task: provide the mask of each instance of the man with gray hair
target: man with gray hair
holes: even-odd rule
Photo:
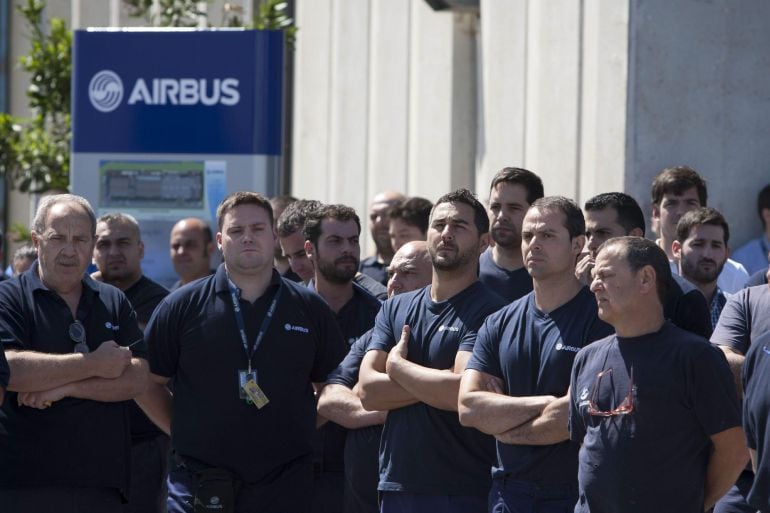
[[[0,502],[5,510],[19,513],[48,511],[67,512],[122,512],[129,482],[130,445],[127,401],[143,393],[147,384],[148,369],[144,356],[145,348],[134,312],[124,294],[117,288],[94,281],[85,272],[93,256],[96,222],[92,208],[84,198],[68,194],[45,197],[40,203],[31,232],[33,244],[38,251],[38,263],[18,277],[0,284],[0,340],[10,367],[9,400],[3,405],[0,417]]]
[[[93,258],[98,270],[91,276],[96,280],[115,286],[123,291],[136,312],[139,326],[144,329],[156,307],[169,294],[165,288],[142,274],[141,261],[144,255],[144,244],[141,237],[139,224],[133,216],[123,213],[111,213],[102,216],[97,220],[96,241]],[[126,512],[147,513],[165,511],[164,487],[169,439],[166,433],[153,424],[136,404],[130,404],[132,449],[131,466],[131,490]]]

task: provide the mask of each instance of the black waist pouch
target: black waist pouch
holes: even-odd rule
[[[235,497],[240,484],[231,473],[223,469],[217,468],[208,468],[193,472],[194,480],[194,513],[235,513]]]

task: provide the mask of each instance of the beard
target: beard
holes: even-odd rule
[[[342,257],[332,261],[321,259],[320,254],[317,263],[319,272],[324,278],[330,282],[338,284],[344,284],[352,281],[358,271],[359,260],[354,257]]]
[[[497,246],[508,249],[520,247],[521,245],[521,234],[513,226],[507,225],[503,225],[497,228],[493,227],[490,231],[490,236]],[[506,231],[499,230],[498,228],[505,228]]]
[[[461,250],[456,244],[452,243],[445,244],[443,243],[437,247],[429,246],[429,252],[433,266],[436,270],[443,271],[455,271],[469,264],[469,263],[478,261],[478,244],[472,247]],[[443,250],[454,250],[449,253],[439,254]]]
[[[725,264],[724,261],[721,265],[712,260],[704,260],[702,259],[694,263],[686,258],[681,261],[683,275],[696,283],[706,284],[715,282],[720,274]],[[701,270],[700,263],[708,262],[712,263],[712,270]]]

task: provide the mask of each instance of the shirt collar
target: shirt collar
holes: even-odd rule
[[[31,290],[33,293],[37,290],[41,290],[55,292],[46,286],[42,281],[39,274],[39,260],[35,260],[28,270],[23,273],[29,281],[31,285]],[[86,271],[81,279],[81,283],[85,289],[86,288],[98,294],[99,290],[97,282],[91,278],[89,274]]]
[[[215,293],[228,293],[230,292],[227,274],[224,263],[221,263],[217,269],[214,276],[214,281]],[[268,285],[268,289],[279,286],[282,279],[277,270],[273,267],[270,282]]]

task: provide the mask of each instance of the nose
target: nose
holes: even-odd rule
[[[602,285],[601,280],[600,280],[596,277],[594,277],[591,282],[589,288],[591,292],[595,294],[597,291],[601,289]]]

